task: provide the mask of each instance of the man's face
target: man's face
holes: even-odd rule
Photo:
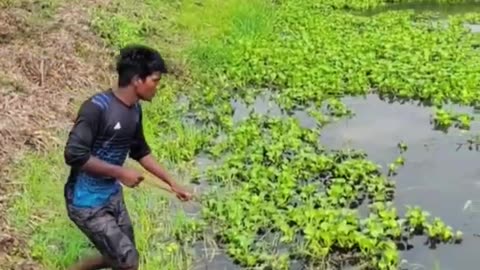
[[[157,86],[159,82],[161,77],[160,73],[154,73],[149,76],[144,79],[146,80],[139,80],[136,88],[136,92],[140,99],[148,101],[151,101],[155,95],[157,91]]]

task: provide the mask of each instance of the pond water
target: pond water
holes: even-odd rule
[[[441,244],[434,250],[423,244],[426,239],[422,236],[415,238],[411,243],[415,248],[403,252],[402,257],[408,261],[404,269],[433,269],[437,265],[443,270],[453,269],[460,270],[475,269],[480,262],[477,251],[480,247],[480,238],[473,235],[480,232],[480,168],[477,164],[480,153],[474,148],[470,151],[466,142],[472,135],[480,134],[480,122],[472,122],[471,130],[467,132],[452,128],[446,133],[435,130],[429,120],[434,109],[427,107],[421,107],[411,103],[387,103],[374,94],[361,98],[348,97],[341,100],[356,114],[352,119],[342,119],[328,125],[322,129],[321,143],[332,149],[347,147],[364,150],[371,160],[386,168],[399,154],[397,143],[403,141],[409,146],[405,154],[406,165],[398,170],[398,175],[394,177],[397,184],[395,202],[401,215],[405,212],[405,205],[419,205],[434,216],[440,217],[448,224],[464,233],[464,240],[461,245]],[[258,96],[252,107],[255,112],[277,116],[283,115],[279,107],[269,101],[270,95]],[[202,260],[195,269],[240,269],[221,253],[211,261]],[[240,121],[248,116],[250,110],[241,102],[231,101],[235,108],[234,121]],[[304,112],[296,112],[295,116],[304,127],[311,128],[315,126],[315,121]],[[475,113],[473,108],[450,106],[457,112]],[[196,251],[204,254],[203,247],[197,246]],[[471,206],[464,209],[466,204]],[[207,162],[204,158],[200,162]]]
[[[398,174],[395,178],[397,185],[395,202],[400,213],[404,212],[404,205],[419,205],[434,216],[440,217],[449,225],[464,232],[464,242],[460,245],[443,244],[432,250],[422,244],[426,239],[420,236],[413,242],[414,248],[404,252],[403,257],[411,263],[423,265],[425,269],[433,269],[436,263],[443,269],[461,270],[475,269],[480,262],[477,251],[480,247],[480,238],[473,236],[480,231],[480,214],[475,213],[480,197],[480,168],[478,164],[479,152],[474,148],[470,151],[466,142],[470,135],[478,134],[480,127],[479,122],[473,122],[471,131],[467,132],[451,129],[448,134],[433,130],[430,122],[431,108],[420,107],[413,104],[391,104],[381,101],[377,96],[371,95],[364,99],[348,98],[343,100],[357,115],[351,119],[343,120],[331,124],[323,129],[322,142],[332,148],[349,147],[365,150],[371,160],[386,168],[398,155],[397,142],[404,141],[408,146],[408,151],[404,154],[406,161],[405,166],[398,170]],[[468,108],[454,107],[456,111],[474,113],[473,109]],[[463,210],[468,200],[472,200],[471,207]]]
[[[442,15],[457,14],[473,12],[480,12],[480,0],[466,0],[455,3],[445,4],[447,3],[440,3],[435,0],[426,1],[421,1],[393,3],[388,4],[371,9],[363,13],[367,15],[374,15],[383,12],[393,10],[413,10],[417,12],[436,12]]]
[[[480,0],[465,0],[461,2],[457,3],[453,3],[449,4],[441,3],[435,0],[425,1],[406,2],[396,3],[392,3],[377,7],[366,11],[358,12],[353,12],[359,15],[368,16],[372,16],[388,11],[397,11],[412,10],[416,12],[433,12],[439,14],[439,20],[441,21],[445,20],[448,15],[462,14],[467,13],[476,12],[480,13]],[[465,23],[466,27],[470,28],[472,33],[480,33],[480,24],[471,24]]]

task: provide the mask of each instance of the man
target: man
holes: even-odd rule
[[[117,64],[118,87],[93,95],[82,104],[73,127],[69,134],[64,153],[65,161],[72,168],[65,189],[65,194],[68,216],[90,240],[100,252],[101,256],[87,259],[73,266],[72,270],[112,268],[110,269],[138,270],[139,256],[135,244],[134,234],[130,218],[125,206],[121,184],[131,188],[138,186],[143,179],[139,172],[122,166],[128,156],[140,163],[145,169],[169,185],[178,198],[185,201],[191,199],[191,195],[179,187],[155,160],[144,137],[142,125],[142,111],[139,100],[151,101],[156,93],[156,88],[162,74],[167,73],[164,61],[158,52],[145,46],[135,45],[121,49]]]

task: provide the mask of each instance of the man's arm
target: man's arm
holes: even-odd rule
[[[138,162],[142,167],[155,176],[170,186],[173,192],[177,193],[181,199],[190,199],[190,194],[182,190],[167,172],[155,159],[151,153],[151,150],[144,136],[143,129],[142,116],[141,107],[139,121],[135,138],[134,142],[130,149],[130,157]]]
[[[167,172],[155,159],[152,155],[153,154],[148,154],[142,158],[138,161],[142,166],[144,168],[155,176],[163,181],[167,184],[175,191],[178,187],[176,183],[175,183],[173,179]]]
[[[148,154],[137,161],[142,165],[142,167],[170,186],[172,191],[176,194],[179,199],[184,201],[192,199],[192,195],[177,184],[167,172],[154,158],[152,154]]]
[[[118,178],[122,175],[122,168],[118,166],[107,163],[93,156],[91,152],[91,148],[93,144],[96,133],[97,134],[102,115],[102,109],[90,100],[86,100],[82,105],[79,111],[73,127],[69,134],[67,142],[64,151],[64,157],[66,164],[72,167],[79,168],[93,174]]]

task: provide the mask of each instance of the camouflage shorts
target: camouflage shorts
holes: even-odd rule
[[[68,216],[76,225],[88,238],[105,258],[108,259],[113,269],[138,269],[139,254],[136,248],[133,229],[131,221],[123,199],[123,195],[122,190],[111,198],[108,204],[100,207],[92,208],[79,208],[72,205],[70,200],[69,191],[65,189]]]

